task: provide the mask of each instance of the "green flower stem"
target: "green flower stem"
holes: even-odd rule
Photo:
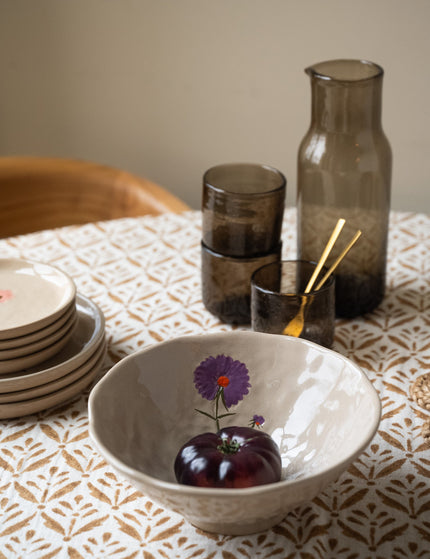
[[[215,413],[216,414],[212,415],[202,410],[195,408],[194,409],[198,412],[215,421],[217,431],[221,430],[220,429],[220,425],[219,420],[223,418],[229,416],[236,414],[233,412],[229,412],[224,397],[223,389],[224,388],[220,387],[217,392],[214,398],[215,406]],[[228,413],[219,414],[219,400],[221,399],[224,406],[227,412]]]
[[[219,417],[218,413],[219,409],[219,399],[220,395],[222,388],[218,389],[215,399],[215,414],[216,428],[218,432],[220,430]]]

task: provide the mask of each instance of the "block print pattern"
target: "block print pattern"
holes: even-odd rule
[[[333,484],[311,502],[291,512],[278,526],[264,533],[243,537],[212,536],[197,530],[178,515],[158,506],[128,484],[104,462],[88,438],[87,391],[56,408],[23,418],[0,421],[0,558],[111,558],[174,559],[295,559],[405,559],[430,557],[430,439],[422,434],[430,422],[430,412],[410,395],[411,386],[422,375],[430,372],[430,217],[421,214],[393,213],[390,227],[387,293],[382,305],[369,316],[337,322],[334,349],[360,365],[378,390],[384,408],[379,432],[360,458]],[[0,241],[1,257],[20,257],[51,263],[72,275],[80,292],[94,300],[103,310],[107,323],[108,354],[103,371],[130,352],[180,335],[230,330],[203,308],[200,290],[200,213],[191,211],[180,215],[126,219],[48,231]],[[287,209],[283,229],[284,257],[295,257],[295,210]]]

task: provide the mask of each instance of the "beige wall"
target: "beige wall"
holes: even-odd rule
[[[36,154],[77,157],[111,164],[148,177],[172,190],[194,207],[199,207],[202,171],[214,164],[234,160],[261,162],[274,165],[286,174],[288,181],[288,204],[295,204],[297,146],[309,123],[310,85],[303,69],[313,62],[337,57],[365,58],[380,63],[385,69],[383,122],[394,152],[392,208],[430,212],[430,119],[429,110],[430,0],[421,0],[129,0],[0,0],[0,154]]]

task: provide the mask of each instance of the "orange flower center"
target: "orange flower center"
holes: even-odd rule
[[[225,388],[227,387],[230,381],[229,381],[228,377],[224,376],[220,376],[217,380],[217,383],[220,387]]]

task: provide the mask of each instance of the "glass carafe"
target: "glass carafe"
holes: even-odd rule
[[[379,305],[384,295],[385,288],[387,241],[390,203],[392,157],[390,145],[382,129],[381,118],[383,69],[374,63],[360,60],[333,60],[316,64],[306,69],[311,81],[312,107],[310,128],[301,142],[298,155],[297,196],[298,222],[298,257],[307,260],[318,260],[338,219],[344,218],[346,223],[326,265],[330,265],[359,228],[363,235],[336,270],[336,315],[344,317],[354,317],[370,311]]]

